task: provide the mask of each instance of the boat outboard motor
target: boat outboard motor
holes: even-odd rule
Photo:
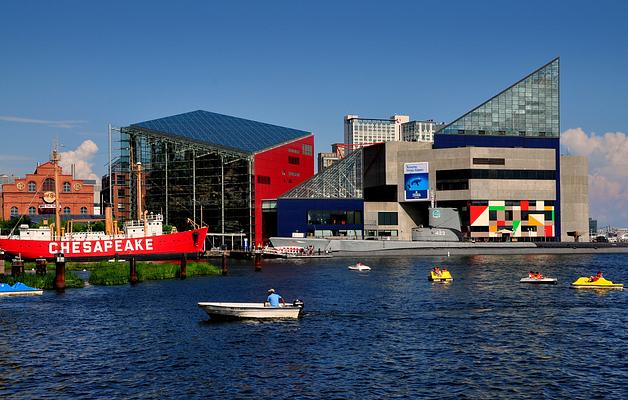
[[[293,306],[299,307],[303,308],[304,306],[304,302],[298,299],[295,299],[293,303]]]

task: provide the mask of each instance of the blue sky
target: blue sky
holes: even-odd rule
[[[331,143],[342,141],[343,114],[385,118],[397,112],[418,119],[452,120],[558,55],[561,59],[561,130],[580,128],[584,135],[571,134],[569,153],[586,153],[591,140],[614,143],[621,153],[605,151],[590,152],[592,177],[603,176],[609,183],[606,191],[621,205],[628,203],[628,176],[617,171],[616,160],[621,160],[628,126],[628,23],[628,6],[621,1],[571,2],[550,1],[404,2],[249,1],[210,2],[108,1],[2,1],[0,12],[0,173],[23,175],[48,156],[53,138],[58,136],[64,150],[73,150],[98,176],[105,171],[108,123],[118,126],[198,109],[232,115],[314,132],[316,151],[326,151]],[[604,206],[592,198],[592,215],[607,223],[628,225],[628,212],[603,213]],[[79,148],[88,139],[99,149]],[[604,139],[607,132],[618,132],[625,136]]]

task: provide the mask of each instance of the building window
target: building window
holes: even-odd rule
[[[69,193],[71,190],[71,186],[69,182],[64,182],[63,185],[63,192],[65,193]]]
[[[70,214],[70,207],[64,207],[63,212],[63,214],[68,215]]]
[[[126,184],[126,180],[124,175],[118,175],[116,178],[116,184],[119,185],[124,185]]]
[[[35,182],[31,181],[29,182],[28,183],[28,191],[31,192],[35,192],[36,190],[36,186]]]
[[[478,165],[505,165],[505,159],[501,158],[473,158],[473,164]]]
[[[288,152],[296,154],[300,154],[299,150],[297,149],[292,148],[288,148]]]
[[[117,196],[120,200],[120,198],[124,198],[126,197],[126,193],[124,189],[118,189]]]
[[[43,185],[43,191],[55,191],[55,182],[52,178],[48,178],[44,180]]]
[[[313,154],[313,150],[312,145],[308,144],[303,144],[302,147],[302,153],[305,155],[311,155]]]
[[[31,206],[28,210],[28,214],[32,216],[35,215],[36,215],[36,208]]]
[[[288,158],[288,162],[289,164],[298,165],[300,164],[300,160],[299,157],[295,157],[289,156]]]
[[[80,212],[81,215],[87,215],[88,209],[87,211],[87,207],[81,207]]]
[[[267,176],[257,176],[257,183],[262,184],[270,184],[271,182],[271,178]]]
[[[16,207],[11,207],[10,212],[10,217],[13,218],[18,217],[18,208]]]
[[[398,213],[396,212],[378,212],[378,225],[397,225],[398,223]]]
[[[300,176],[300,173],[298,172],[288,172],[288,174],[289,176],[298,177]]]

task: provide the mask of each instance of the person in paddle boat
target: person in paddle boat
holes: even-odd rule
[[[535,279],[535,273],[533,271],[529,271],[528,276],[531,279]]]
[[[589,282],[594,282],[598,280],[603,277],[603,273],[601,271],[597,271],[599,272],[594,276],[592,276],[589,278]]]
[[[271,307],[280,307],[280,303],[285,306],[285,301],[282,296],[278,294],[274,292],[276,291],[272,288],[268,290],[268,295],[267,300],[264,305],[266,306],[268,305]]]
[[[442,272],[440,268],[437,266],[436,265],[433,269],[433,272],[438,276],[442,276]]]

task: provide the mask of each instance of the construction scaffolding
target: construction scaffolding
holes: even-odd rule
[[[120,129],[119,149],[120,155],[113,164],[119,169],[125,169],[128,177],[128,190],[124,193],[128,199],[123,203],[129,207],[130,218],[137,218],[137,176],[133,171],[136,164],[141,162],[143,173],[142,191],[144,203],[142,208],[151,212],[163,214],[165,224],[175,226],[178,230],[188,229],[190,223],[209,227],[209,232],[224,234],[229,233],[246,234],[250,239],[253,235],[254,227],[252,216],[254,212],[252,174],[252,155],[207,144],[160,134],[132,126]]]
[[[285,193],[281,198],[318,198],[347,199],[358,199],[363,198],[363,150],[360,148],[351,152],[342,159],[332,165],[301,184]]]

